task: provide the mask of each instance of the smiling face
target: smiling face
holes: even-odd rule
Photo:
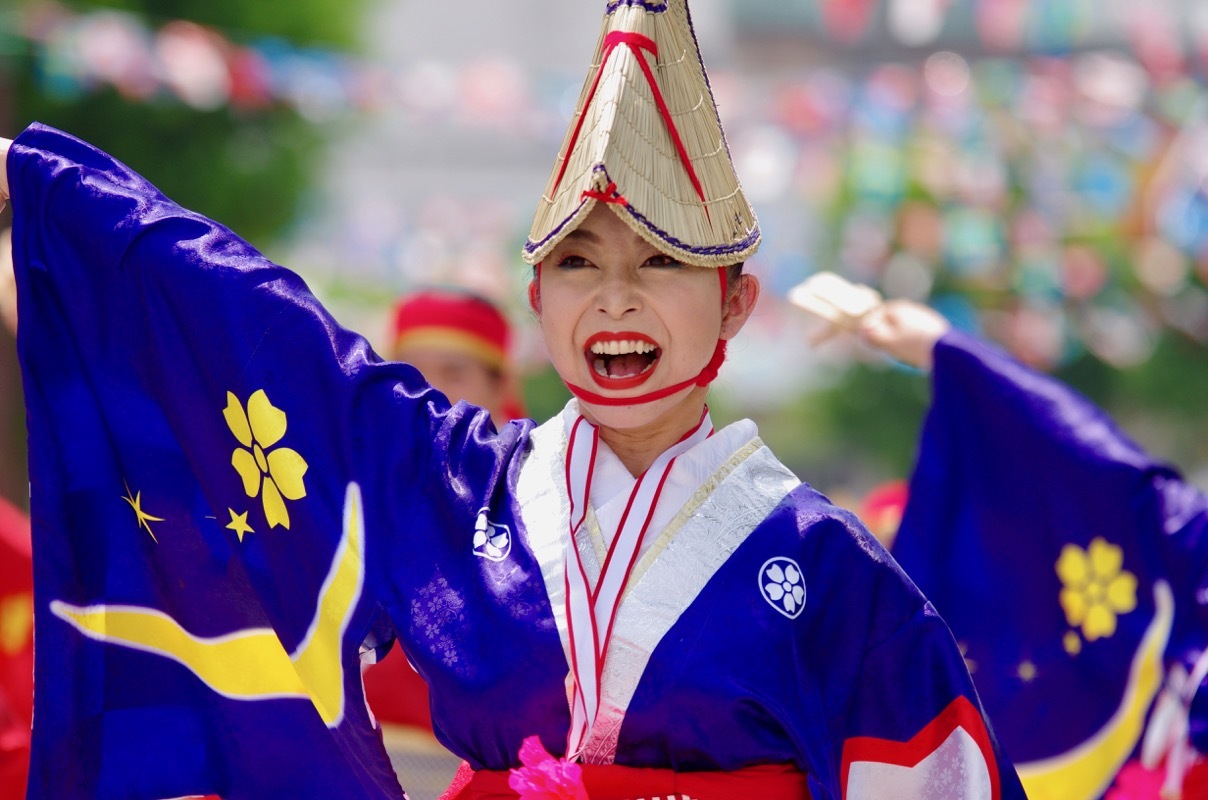
[[[759,288],[753,276],[744,276],[738,291],[732,293],[723,307],[718,269],[684,265],[650,245],[604,204],[598,204],[576,230],[567,235],[541,264],[539,291],[541,328],[554,366],[564,382],[610,398],[639,397],[696,377],[712,358],[719,338],[729,339],[739,331],[753,307]],[[608,428],[632,429],[683,416],[685,430],[698,421],[706,390],[697,386],[652,402],[630,405],[608,406],[580,401],[586,417]]]

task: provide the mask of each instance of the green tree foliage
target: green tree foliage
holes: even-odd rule
[[[3,115],[15,131],[36,120],[67,130],[114,154],[156,184],[172,199],[222,222],[263,248],[288,224],[307,185],[323,132],[291,109],[279,106],[250,111],[223,108],[202,113],[165,94],[148,99],[128,100],[109,87],[90,91],[48,91],[33,45],[17,48],[0,66],[12,87],[10,106]],[[110,8],[135,13],[153,29],[178,18],[215,28],[237,45],[252,45],[275,37],[296,46],[349,50],[354,47],[363,3],[330,0],[102,0],[72,9],[81,12]]]

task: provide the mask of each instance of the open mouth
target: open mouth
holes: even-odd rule
[[[601,387],[618,390],[632,388],[642,384],[651,376],[661,355],[661,348],[646,335],[630,332],[596,334],[589,338],[585,347],[585,355],[593,378]]]

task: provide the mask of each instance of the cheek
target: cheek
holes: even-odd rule
[[[661,304],[662,315],[680,346],[695,350],[697,345],[711,349],[715,346],[721,327],[722,315],[716,279],[711,277],[711,281],[707,283],[693,281],[690,285],[682,286],[669,301]]]
[[[557,302],[547,302],[544,313],[539,316],[539,324],[551,361],[558,372],[563,373],[578,355],[574,343],[574,321]]]

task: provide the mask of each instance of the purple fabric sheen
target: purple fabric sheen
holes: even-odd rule
[[[1006,748],[1018,762],[1032,762],[1066,752],[1103,728],[1121,702],[1131,660],[1155,612],[1154,583],[1163,579],[1173,588],[1177,612],[1166,658],[1185,660],[1184,653],[1203,647],[1205,625],[1195,592],[1208,573],[1203,498],[1185,486],[1174,471],[1141,451],[1100,409],[1054,379],[1023,366],[998,349],[960,332],[950,332],[936,346],[932,404],[924,425],[908,503],[894,549],[894,555],[946,618],[976,669],[979,692]],[[1136,577],[1136,609],[1116,614],[1116,632],[1089,641],[1068,619],[1058,599],[1064,587],[1055,567],[1066,547],[1086,552],[1097,538],[1121,549],[1122,569]],[[1077,637],[1077,653],[1066,652],[1070,635]]]
[[[1160,555],[1176,597],[1177,609],[1174,629],[1167,650],[1167,661],[1179,663],[1190,673],[1208,644],[1205,640],[1208,629],[1208,502],[1208,496],[1174,476],[1162,475],[1154,480],[1160,500],[1160,518],[1164,526],[1161,538]],[[1189,735],[1193,746],[1202,754],[1208,754],[1208,678],[1195,688],[1190,706]]]
[[[383,798],[402,795],[361,697],[357,647],[385,614],[432,687],[438,719],[476,707],[484,684],[500,689],[498,726],[451,731],[444,740],[478,765],[509,766],[524,735],[564,736],[569,717],[561,681],[567,669],[542,582],[531,558],[499,563],[473,555],[474,520],[484,507],[491,522],[519,533],[509,489],[532,423],[512,423],[497,433],[483,410],[448,402],[407,365],[382,363],[363,339],[337,325],[294,274],[270,262],[227,229],[175,205],[138,176],[100,151],[53,129],[34,125],[16,140],[8,161],[14,192],[14,251],[22,324],[18,342],[28,403],[39,654],[30,798],[162,797],[215,792],[228,800],[273,796]],[[306,700],[235,701],[220,697],[172,660],[86,639],[45,608],[55,598],[79,605],[110,603],[168,609],[184,628],[204,637],[271,625],[288,651],[304,639],[323,583],[340,533],[346,486],[360,485],[365,517],[365,581],[342,642],[345,719],[328,730]],[[270,529],[258,497],[249,498],[231,461],[238,442],[222,416],[229,391],[244,403],[258,389],[289,419],[282,444],[306,459],[305,497],[289,502],[290,527]],[[159,522],[156,542],[135,526],[123,497],[128,484]],[[253,530],[241,542],[226,527],[228,507],[247,512]],[[548,696],[515,690],[533,680],[557,690]],[[516,712],[519,703],[541,718],[536,728]],[[484,664],[509,665],[503,673],[483,669]]]

